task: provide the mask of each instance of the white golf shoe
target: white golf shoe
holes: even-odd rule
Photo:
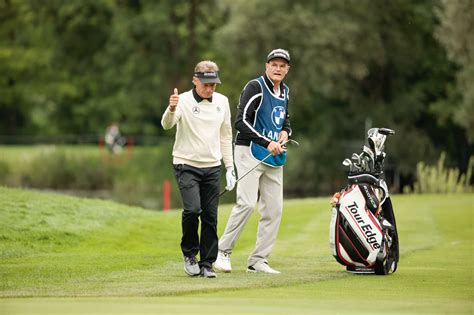
[[[230,273],[232,269],[231,266],[231,262],[230,257],[231,253],[229,252],[219,250],[217,258],[214,264],[214,268],[217,270],[228,273],[229,271]]]
[[[184,256],[184,271],[190,276],[198,276],[201,272],[197,259],[193,255],[193,257]]]
[[[252,273],[262,272],[267,273],[274,274],[278,274],[282,273],[270,267],[266,261],[259,261],[253,265],[248,267],[247,270],[247,272]]]

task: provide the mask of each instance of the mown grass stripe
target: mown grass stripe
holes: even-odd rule
[[[84,304],[84,309],[113,297],[136,297],[127,300],[138,307],[160,303],[165,306],[175,302],[178,310],[188,310],[188,306],[203,301],[198,313],[212,312],[211,304],[215,302],[227,313],[247,312],[251,309],[240,304],[255,303],[254,311],[281,313],[292,308],[292,313],[305,314],[317,309],[327,313],[335,307],[349,313],[363,313],[363,307],[371,307],[367,297],[373,295],[388,313],[444,312],[471,313],[473,309],[472,270],[473,237],[472,218],[474,199],[472,195],[440,196],[393,196],[401,244],[401,260],[398,272],[388,277],[352,276],[344,272],[342,267],[331,257],[328,244],[328,228],[330,213],[327,198],[320,198],[285,201],[285,208],[279,236],[270,259],[271,265],[282,271],[281,275],[246,274],[245,270],[247,258],[254,246],[258,217],[256,213],[249,221],[232,255],[233,272],[229,274],[219,274],[217,279],[190,278],[184,274],[179,246],[181,211],[160,212],[145,210],[100,200],[93,200],[0,187],[0,298],[0,308],[8,304],[13,311],[40,305],[62,305],[53,297],[61,297]],[[224,229],[231,205],[222,205],[219,212],[219,235]],[[14,297],[52,297],[44,300],[15,300]],[[155,297],[144,301],[143,297]]]

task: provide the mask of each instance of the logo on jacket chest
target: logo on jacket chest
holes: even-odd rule
[[[215,108],[209,108],[203,107],[202,110],[203,110],[201,114],[201,112],[201,108],[199,106],[195,106],[191,108],[191,112],[195,115],[199,115],[200,114],[204,116],[204,117],[218,117],[222,116],[223,110],[220,106],[216,106]],[[213,111],[217,112],[217,116],[215,116],[214,112]]]
[[[276,106],[275,108],[274,106],[271,116],[273,125],[278,129],[281,129],[286,115],[286,111],[284,107],[282,106]]]

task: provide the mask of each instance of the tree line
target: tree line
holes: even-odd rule
[[[0,135],[30,135],[55,136],[63,134],[101,134],[110,122],[119,121],[123,134],[172,137],[173,133],[161,130],[160,119],[174,86],[183,91],[190,89],[194,64],[201,60],[210,59],[218,63],[223,84],[217,90],[229,97],[234,115],[241,89],[247,81],[263,73],[266,54],[275,47],[289,49],[292,60],[287,82],[290,87],[290,116],[295,138],[302,143],[289,168],[295,179],[307,183],[294,188],[296,194],[330,190],[330,177],[341,170],[340,162],[363,144],[366,129],[371,126],[393,128],[398,133],[387,143],[388,163],[403,182],[411,183],[417,161],[435,161],[442,151],[447,151],[447,162],[464,170],[472,153],[474,134],[474,0],[377,0],[329,0],[307,1],[300,0],[258,1],[230,0],[187,0],[161,1],[127,0],[40,1],[28,0],[0,0]]]

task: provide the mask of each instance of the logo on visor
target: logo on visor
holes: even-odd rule
[[[285,108],[281,106],[278,106],[274,108],[272,112],[272,121],[275,127],[277,127],[279,130],[282,126],[285,118],[286,113]]]

